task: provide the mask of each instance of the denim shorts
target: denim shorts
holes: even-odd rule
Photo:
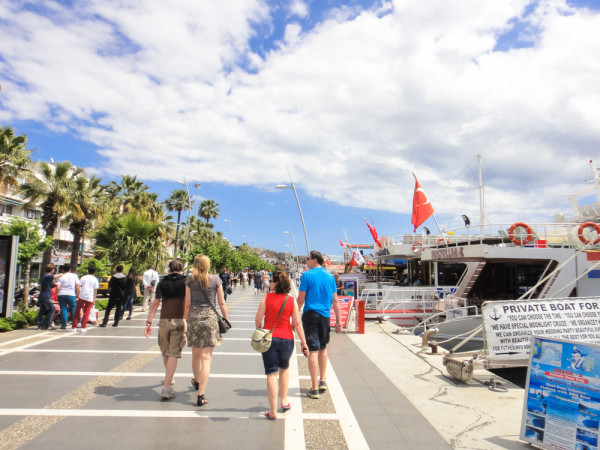
[[[313,310],[309,310],[304,312],[302,316],[302,323],[306,339],[307,345],[310,351],[317,351],[325,349],[330,340],[330,318],[326,317]]]
[[[263,362],[266,375],[273,373],[277,373],[279,368],[286,369],[289,367],[289,361],[294,348],[294,339],[287,339],[277,338],[273,337],[270,348],[266,352],[262,353]]]

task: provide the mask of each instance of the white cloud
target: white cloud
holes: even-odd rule
[[[449,181],[479,153],[484,156],[489,216],[516,217],[526,204],[532,215],[553,212],[556,198],[575,189],[581,177],[581,167],[596,153],[600,142],[600,62],[600,14],[567,6],[564,1],[539,0],[531,15],[522,17],[530,1],[403,0],[384,4],[379,10],[336,9],[330,12],[329,19],[305,33],[291,18],[283,37],[263,59],[250,49],[257,22],[273,30],[266,3],[260,0],[210,2],[102,1],[72,11],[54,3],[55,12],[48,17],[19,9],[16,1],[0,7],[4,22],[0,30],[0,74],[2,81],[0,120],[33,119],[55,129],[70,128],[101,148],[100,173],[141,173],[145,179],[162,179],[174,172],[194,179],[242,185],[269,185],[287,179],[286,166],[291,168],[295,182],[310,194],[343,204],[408,213],[414,170],[440,213],[466,210],[474,203],[475,173],[468,171],[451,185]],[[516,20],[530,25],[532,47],[494,51],[499,36],[511,30]],[[297,18],[309,15],[306,2],[290,2],[290,10]]]

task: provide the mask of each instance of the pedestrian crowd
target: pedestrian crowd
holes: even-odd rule
[[[227,296],[239,282],[242,290],[253,283],[255,295],[263,295],[255,317],[255,327],[272,330],[271,346],[262,355],[267,387],[267,396],[270,409],[264,413],[266,418],[275,419],[279,408],[284,413],[292,407],[288,401],[289,362],[294,350],[294,331],[300,341],[302,352],[308,359],[311,387],[308,391],[309,398],[316,399],[328,389],[326,380],[327,360],[327,345],[330,339],[330,314],[332,307],[335,315],[335,332],[341,332],[341,325],[336,282],[332,274],[323,268],[324,258],[320,252],[311,250],[306,264],[309,270],[301,276],[298,299],[290,297],[291,281],[285,272],[268,273],[262,270],[248,270],[232,273],[225,267],[219,275],[210,274],[210,259],[204,255],[198,255],[194,258],[190,276],[185,276],[183,260],[176,258],[169,262],[167,274],[161,280],[151,264],[142,275],[143,298],[142,311],[148,312],[144,334],[148,339],[152,334],[153,321],[160,307],[157,337],[165,369],[164,383],[160,397],[167,400],[176,396],[173,384],[178,361],[186,344],[192,349],[192,385],[197,392],[197,407],[208,403],[206,392],[210,375],[213,350],[224,342],[219,326],[220,316],[228,321]],[[72,315],[71,330],[84,332],[99,288],[94,266],[90,266],[88,274],[79,279],[68,264],[63,265],[61,274],[56,276],[54,265],[49,264],[40,282],[38,325],[40,329],[54,329],[53,322],[57,309],[53,301],[54,295],[60,309],[61,329],[67,330],[68,312]],[[108,284],[109,300],[100,327],[106,327],[114,308],[113,327],[117,327],[127,312],[126,320],[131,318],[136,295],[137,273],[132,267],[125,276],[123,265],[118,265]]]

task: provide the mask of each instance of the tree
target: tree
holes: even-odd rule
[[[27,166],[32,163],[30,157],[31,151],[26,149],[27,139],[27,135],[15,136],[12,127],[0,127],[0,193],[5,195],[11,187],[15,189],[18,187],[18,176],[25,172],[29,172]]]
[[[112,180],[106,187],[107,194],[113,198],[115,210],[119,213],[126,213],[134,211],[141,212],[152,203],[152,199],[147,191],[149,187],[140,180],[137,179],[137,176],[122,175],[120,184]]]
[[[152,264],[158,266],[167,259],[168,255],[159,234],[160,224],[148,220],[136,213],[130,213],[123,216],[110,216],[107,221],[96,229],[92,234],[96,241],[95,250],[96,255],[102,258],[107,258],[113,266],[119,264],[129,265],[139,268]]]
[[[39,201],[43,210],[41,220],[41,224],[48,237],[53,237],[57,227],[59,218],[71,211],[73,207],[73,189],[75,185],[74,180],[82,173],[83,169],[73,166],[70,161],[59,162],[53,165],[42,161],[39,165],[40,174],[20,186],[20,191],[28,201],[27,206],[37,206]],[[41,266],[45,266],[50,262],[52,255],[52,248],[47,248],[44,253]]]
[[[202,201],[199,208],[198,215],[203,218],[208,225],[210,218],[218,219],[220,210],[218,207],[220,205],[213,200],[208,199]]]
[[[29,284],[31,264],[32,260],[41,252],[52,247],[53,242],[53,238],[48,236],[43,237],[38,221],[31,222],[20,219],[12,219],[9,225],[3,225],[0,229],[0,234],[5,235],[12,235],[19,236],[18,258],[18,262],[23,271],[24,287],[24,302],[28,299],[27,294],[29,290]]]
[[[175,239],[175,251],[179,250],[178,240],[179,238],[179,232],[181,220],[181,214],[183,210],[191,207],[190,200],[187,191],[182,189],[175,189],[171,194],[164,202],[165,207],[170,211],[177,211],[177,217]]]
[[[101,217],[107,210],[106,198],[103,192],[103,187],[101,184],[101,179],[95,176],[89,177],[81,175],[75,179],[74,190],[72,196],[73,203],[71,207],[71,212],[67,219],[69,222],[69,230],[73,236],[73,240],[71,252],[71,263],[72,271],[75,272],[79,261],[81,243],[84,241],[85,233],[90,227],[92,223]]]

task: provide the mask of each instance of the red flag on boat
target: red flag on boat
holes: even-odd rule
[[[382,248],[382,246],[379,240],[378,235],[374,224],[372,217],[371,220],[373,224],[372,227],[367,221],[365,217],[364,220],[375,242],[379,248]]]
[[[374,262],[370,261],[371,260],[366,260],[366,265],[370,267],[374,267],[375,266]]]
[[[412,175],[415,177],[415,185],[413,201],[413,208],[411,222],[414,226],[414,231],[432,215],[434,211],[434,209],[429,200],[418,181],[415,174]]]
[[[340,245],[343,247],[345,247],[344,244],[341,239],[339,239]]]

